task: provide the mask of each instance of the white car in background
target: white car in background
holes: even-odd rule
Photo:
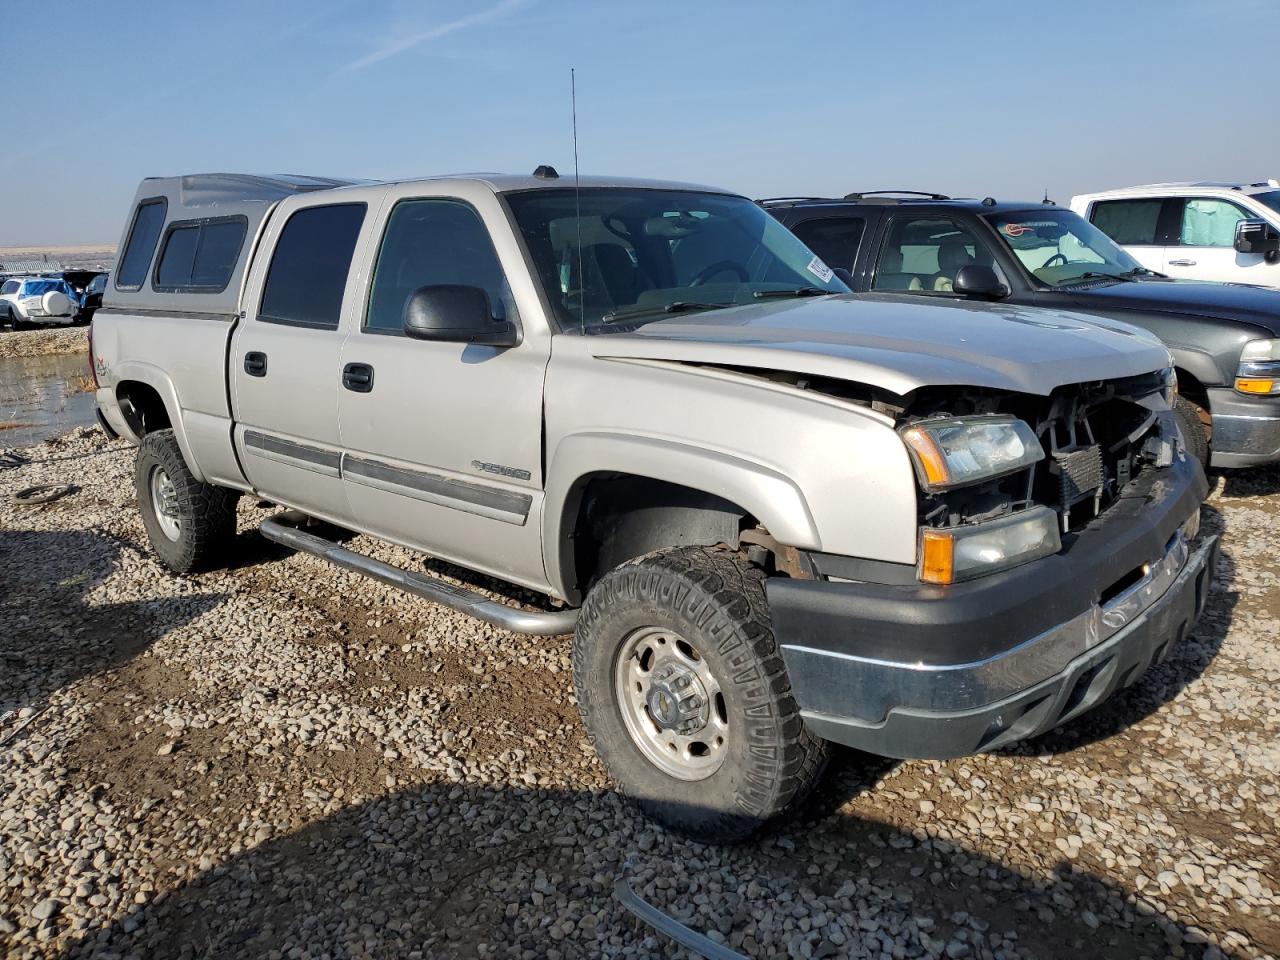
[[[1280,180],[1272,179],[1253,183],[1195,182],[1154,184],[1074,196],[1070,208],[1097,226],[1147,268],[1175,278],[1242,283],[1280,288]]]
[[[11,278],[0,285],[0,322],[7,320],[17,330],[34,324],[47,325],[72,325],[80,305],[79,295],[65,280],[57,278]]]

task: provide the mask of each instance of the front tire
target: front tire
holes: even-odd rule
[[[1205,469],[1209,467],[1210,447],[1208,431],[1204,423],[1209,417],[1208,412],[1197,404],[1179,394],[1174,401],[1174,413],[1185,442],[1188,453],[1196,458]]]
[[[769,621],[762,572],[729,552],[704,547],[663,550],[624,564],[602,577],[585,599],[574,637],[574,675],[577,697],[588,735],[613,779],[642,812],[677,832],[708,843],[742,840],[804,799],[823,773],[828,745],[804,728]]]
[[[139,507],[151,547],[164,566],[179,575],[219,566],[223,561],[235,536],[236,524],[235,510],[239,495],[236,491],[197,481],[188,468],[171,428],[148,432],[139,448],[135,467],[135,488]]]

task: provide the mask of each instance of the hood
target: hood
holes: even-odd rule
[[[902,395],[924,386],[975,386],[1046,396],[1059,385],[1140,375],[1169,365],[1168,350],[1151,334],[1121,322],[1050,309],[927,298],[916,295],[864,294],[788,300],[715,310],[651,322],[631,332],[591,336],[591,353],[602,358],[637,358],[779,370],[862,383]]]
[[[1081,309],[1130,309],[1164,313],[1193,315],[1254,324],[1280,337],[1280,290],[1242,284],[1172,279],[1145,279],[1135,282],[1121,282],[1085,289],[1069,291]]]

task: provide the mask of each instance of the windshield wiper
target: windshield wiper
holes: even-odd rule
[[[652,305],[627,309],[616,309],[605,314],[601,317],[601,322],[607,324],[640,317],[646,315],[660,313],[678,313],[696,310],[716,309],[733,306],[733,303],[686,301],[675,301],[662,306]]]
[[[808,286],[799,288],[785,289],[761,290],[754,291],[753,298],[762,299],[784,297],[803,297],[827,295],[832,292],[815,287]]]
[[[1117,274],[1102,272],[1088,271],[1073,279],[1068,281],[1061,285],[1074,285],[1081,282],[1106,279],[1121,282],[1137,282],[1135,276],[1130,272],[1121,274]]]

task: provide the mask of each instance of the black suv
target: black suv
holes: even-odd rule
[[[1207,466],[1244,467],[1280,460],[1280,291],[1244,285],[1175,280],[1145,269],[1097,228],[1073,212],[1053,204],[951,198],[908,191],[853,193],[842,199],[784,198],[758,201],[859,293],[998,300],[1011,304],[1090,312],[1134,324],[1158,335],[1172,352],[1179,380],[1178,412],[1189,447]],[[1027,323],[1053,323],[1052,316],[1026,313]]]

